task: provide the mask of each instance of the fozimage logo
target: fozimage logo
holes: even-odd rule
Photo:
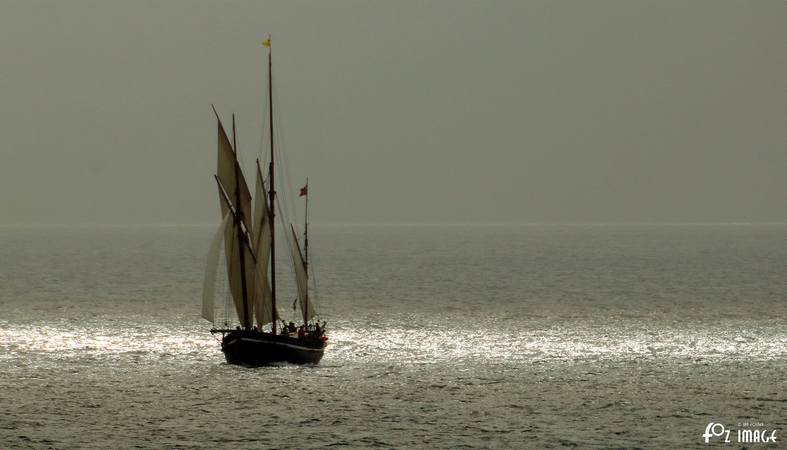
[[[717,442],[730,443],[774,443],[777,441],[776,430],[769,430],[760,422],[753,421],[751,422],[742,422],[738,423],[738,429],[733,430],[721,423],[711,422],[706,426],[703,436],[705,443]],[[715,440],[713,438],[720,438]]]

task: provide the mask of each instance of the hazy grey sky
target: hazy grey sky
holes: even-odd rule
[[[265,77],[264,34],[273,34],[275,79],[284,141],[294,179],[310,178],[314,221],[322,223],[712,221],[787,221],[787,2],[783,1],[329,1],[4,1],[0,2],[0,149],[0,223],[218,223],[218,204],[214,182],[216,137],[211,102],[227,119],[233,110],[239,115],[239,145],[248,164],[259,150]]]

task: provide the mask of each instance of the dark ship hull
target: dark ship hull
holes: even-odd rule
[[[222,350],[228,363],[249,366],[260,366],[278,363],[307,364],[316,364],[322,359],[327,342],[323,339],[313,338],[298,338],[251,330],[233,330],[222,337]]]

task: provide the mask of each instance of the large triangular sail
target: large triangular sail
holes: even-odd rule
[[[231,217],[230,223],[223,227],[224,249],[230,291],[240,324],[245,328],[250,328],[254,314],[254,300],[256,276],[256,259],[248,237],[252,232],[251,195],[243,173],[238,163],[237,150],[231,145],[220,119],[216,113],[218,142],[217,151],[217,171],[216,180],[218,184],[222,217]],[[233,138],[235,124],[233,115]]]
[[[255,196],[255,204],[253,225],[252,244],[257,260],[255,288],[255,304],[254,308],[256,321],[261,326],[270,323],[279,318],[278,311],[274,312],[272,301],[272,293],[268,277],[269,263],[272,241],[272,233],[269,206],[259,165],[257,161]]]
[[[237,159],[231,145],[223,126],[217,116],[218,126],[218,147],[217,176],[219,181],[226,192],[228,200],[236,211],[241,211],[242,221],[247,230],[251,231],[250,217],[246,217],[251,214],[251,195],[243,173],[238,164]]]
[[[224,228],[224,237],[226,264],[230,290],[238,318],[243,328],[251,328],[253,313],[253,298],[256,263],[254,255],[244,234],[238,232],[237,216],[231,213],[227,197],[220,191],[222,210],[222,215],[231,214],[233,225]],[[244,293],[244,281],[245,283],[245,296]]]
[[[298,303],[302,312],[304,323],[307,323],[317,314],[308,294],[308,276],[305,263],[294,228],[291,225],[292,237],[290,245],[294,267],[296,282]]]

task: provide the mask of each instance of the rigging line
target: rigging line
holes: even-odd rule
[[[296,285],[296,302],[298,305],[298,309],[302,309],[301,308],[300,302],[297,302],[297,275],[295,271],[295,262],[293,254],[293,245],[290,233],[282,233],[285,237],[285,241],[289,251],[287,252],[290,263],[289,265],[292,276],[295,281]],[[282,228],[286,228],[286,224],[284,220],[281,205],[277,195],[276,200],[276,205],[278,208],[280,213],[279,215],[281,223]]]
[[[283,185],[285,180],[283,175],[282,168],[281,169],[282,164],[281,163],[277,169],[279,180],[279,193],[283,194],[284,198],[289,196],[286,189]],[[290,222],[290,211],[285,201],[284,205],[279,204],[279,208],[283,217],[287,219],[285,222]],[[277,202],[281,202],[282,194],[277,196]]]
[[[283,144],[277,142],[277,148],[276,156],[279,162],[279,164],[274,168],[276,169],[279,182],[278,191],[282,194],[276,197],[281,199],[281,196],[288,197],[291,195],[287,188],[288,182],[288,176],[286,168],[288,165],[286,154],[283,150]],[[289,222],[290,215],[290,211],[286,202],[280,209],[283,210],[283,214],[287,217]],[[277,129],[277,136],[281,136],[282,132]]]
[[[273,112],[275,135],[275,149],[276,157],[279,162],[276,166],[277,174],[279,181],[277,188],[281,187],[282,194],[285,198],[280,208],[287,219],[287,223],[299,223],[294,201],[293,179],[290,173],[290,168],[289,157],[285,140],[286,135],[279,123],[281,123],[281,103],[278,96],[278,91],[274,90],[272,94],[274,100],[278,106]]]
[[[313,246],[309,248],[309,261],[307,261],[310,278],[312,285],[312,295],[309,297],[315,309],[315,317],[320,315],[316,313],[321,309],[319,307],[320,305],[317,286],[317,282],[313,263],[314,259],[314,250]],[[304,230],[307,225],[305,214],[304,215]],[[307,196],[310,195],[307,191]]]
[[[287,228],[287,224],[283,215],[280,201],[278,195],[276,198],[276,205],[279,210],[279,216],[281,223],[282,228]],[[281,233],[284,234],[286,243],[289,249],[291,250],[293,245],[290,233]],[[288,257],[291,263],[290,266],[292,269],[294,275],[294,266],[295,262],[293,258],[292,251],[288,252]]]
[[[313,264],[309,264],[309,268],[311,277],[310,277],[313,286],[312,295],[309,297],[315,309],[315,317],[319,316],[321,315],[316,312],[320,310],[319,306],[320,304],[318,294],[317,286],[317,282],[316,278]]]
[[[274,118],[274,127],[276,130],[277,156],[281,162],[278,166],[279,175],[279,179],[286,181],[280,185],[284,188],[285,195],[284,208],[288,217],[292,219],[297,219],[297,216],[292,214],[295,210],[294,197],[294,192],[292,184],[292,178],[289,172],[290,163],[285,140],[286,136],[284,132],[278,124],[281,123],[281,103],[278,96],[278,92],[274,90],[273,95],[274,99],[279,107],[273,110]],[[296,220],[290,220],[291,223]]]

